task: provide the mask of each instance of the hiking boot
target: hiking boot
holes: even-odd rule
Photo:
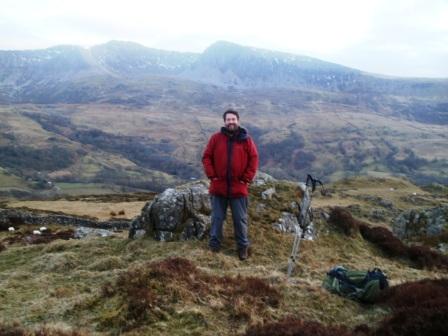
[[[240,260],[246,260],[248,257],[248,247],[243,247],[238,249],[238,255]]]

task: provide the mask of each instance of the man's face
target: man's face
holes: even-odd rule
[[[238,120],[236,115],[229,113],[226,115],[225,122],[225,127],[230,131],[234,131],[238,129],[239,125],[239,120]]]

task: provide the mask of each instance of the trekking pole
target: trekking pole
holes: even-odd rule
[[[323,187],[323,185],[321,181],[313,178],[309,173],[305,184],[305,190],[303,190],[303,196],[300,204],[297,203],[299,207],[298,224],[295,235],[292,249],[291,254],[288,260],[287,278],[290,277],[294,269],[299,251],[300,243],[301,239],[304,235],[306,229],[312,220],[311,205],[311,195],[314,191],[318,183]]]

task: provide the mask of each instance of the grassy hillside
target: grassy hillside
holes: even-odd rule
[[[0,107],[0,114],[2,118],[2,125],[0,133],[0,197],[6,198],[15,196],[23,198],[42,197],[54,197],[62,194],[66,195],[84,193],[101,193],[120,192],[128,190],[159,190],[178,181],[176,177],[155,169],[142,167],[126,158],[119,152],[110,151],[91,144],[78,141],[75,137],[71,139],[67,133],[71,129],[61,126],[60,116],[59,122],[45,119],[47,109],[30,106],[17,109],[13,107]],[[37,111],[43,112],[41,119],[28,117],[32,115],[38,116]],[[35,120],[43,122],[42,117],[49,123],[44,125]],[[72,109],[66,108],[64,112],[70,114]],[[52,109],[53,113],[59,113],[58,109]]]
[[[389,257],[377,247],[362,238],[359,234],[352,237],[345,236],[318,216],[319,211],[329,211],[329,207],[340,205],[352,210],[358,217],[371,224],[389,227],[393,209],[381,220],[373,221],[369,213],[377,206],[378,198],[390,200],[394,209],[402,210],[422,206],[418,202],[447,202],[446,196],[421,189],[405,180],[397,179],[358,178],[338,182],[329,186],[332,196],[323,196],[316,192],[314,201],[318,234],[316,241],[302,241],[297,269],[290,280],[286,279],[285,273],[293,237],[273,230],[272,225],[283,211],[287,211],[296,197],[294,184],[286,181],[275,183],[277,193],[271,201],[262,200],[259,193],[266,188],[254,187],[251,191],[250,214],[251,258],[242,263],[237,258],[231,225],[225,225],[225,240],[222,252],[217,254],[208,251],[206,241],[158,242],[150,238],[128,240],[126,232],[119,232],[108,238],[95,238],[83,240],[56,240],[50,243],[37,245],[8,244],[4,241],[12,233],[0,232],[0,239],[7,248],[0,252],[0,327],[16,321],[21,329],[31,330],[45,326],[67,332],[73,330],[91,335],[123,334],[128,335],[217,335],[243,334],[249,326],[276,321],[291,316],[328,325],[343,325],[350,329],[361,324],[374,328],[390,313],[390,308],[380,305],[362,305],[327,292],[321,286],[322,278],[331,267],[338,265],[359,269],[379,267],[387,273],[392,285],[427,278],[447,278],[447,272],[440,269],[420,269],[405,259]],[[112,202],[96,200],[93,207],[91,198],[73,200],[73,208],[86,210],[86,214],[100,219],[103,215],[103,208]],[[72,212],[67,205],[69,201],[49,202],[45,205],[28,202],[27,206]],[[128,209],[124,203],[118,204],[128,212],[134,211],[135,202],[130,202]],[[417,201],[407,198],[415,193],[421,196]],[[260,211],[259,203],[265,203],[265,209]],[[32,227],[21,227],[20,231],[30,230]],[[67,228],[51,227],[55,231]]]
[[[388,176],[404,176],[419,184],[448,183],[448,153],[445,149],[447,126],[424,123],[407,119],[395,114],[396,110],[385,102],[376,107],[363,102],[345,101],[342,96],[323,92],[289,91],[248,91],[244,94],[215,88],[172,84],[171,89],[163,90],[153,82],[148,89],[159,92],[155,103],[140,106],[111,104],[57,105],[13,105],[0,107],[3,124],[0,130],[0,162],[1,168],[0,193],[13,196],[12,187],[29,196],[45,189],[47,195],[76,192],[77,185],[91,189],[92,184],[98,186],[98,192],[107,192],[119,186],[125,190],[150,190],[159,191],[168,186],[194,178],[202,178],[201,155],[208,138],[221,127],[221,114],[231,103],[240,108],[243,126],[247,127],[258,145],[261,169],[279,178],[303,179],[309,171],[329,182],[357,175]]]

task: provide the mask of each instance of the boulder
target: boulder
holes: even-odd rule
[[[155,197],[153,201],[147,202],[143,208],[140,215],[133,219],[130,226],[130,232],[129,237],[132,239],[139,228],[145,230],[147,235],[152,235],[155,239],[163,241],[178,240],[199,239],[203,238],[207,230],[210,226],[210,217],[211,209],[210,198],[208,192],[208,183],[204,181],[196,181],[174,188],[170,188]]]
[[[405,211],[395,218],[392,225],[393,231],[399,238],[403,239],[416,238],[424,236],[434,236],[440,234],[448,229],[448,205],[443,205],[433,208],[414,210],[416,209]]]

